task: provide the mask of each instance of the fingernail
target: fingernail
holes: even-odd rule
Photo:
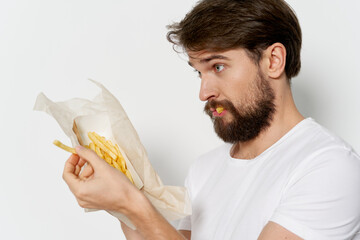
[[[79,145],[75,147],[76,152],[81,151],[82,151],[84,147],[80,145]]]

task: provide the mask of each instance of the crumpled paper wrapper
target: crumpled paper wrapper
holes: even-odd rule
[[[119,145],[127,164],[128,169],[133,177],[135,186],[142,191],[158,211],[169,221],[177,220],[191,214],[191,204],[185,187],[171,186],[165,186],[151,165],[145,149],[140,140],[137,133],[118,100],[100,83],[90,80],[101,89],[101,93],[95,97],[93,101],[85,99],[74,98],[64,102],[53,102],[46,97],[43,93],[39,94],[35,103],[34,110],[46,112],[56,120],[64,132],[70,139],[73,147],[79,144],[76,136],[72,129],[74,120],[75,121],[85,145],[90,142],[87,136],[87,132],[94,131]],[[112,215],[116,217],[133,229],[135,229],[134,225],[123,215],[117,212],[107,211]],[[94,211],[94,209],[84,209],[87,211]]]

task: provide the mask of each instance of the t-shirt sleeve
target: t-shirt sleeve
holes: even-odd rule
[[[280,225],[304,239],[309,240],[324,240],[353,239],[355,235],[360,230],[360,159],[358,155],[351,151],[327,151],[307,161],[302,168],[294,174],[283,192],[280,204],[275,211],[270,220]]]

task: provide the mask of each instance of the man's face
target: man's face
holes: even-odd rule
[[[214,128],[219,137],[225,141],[231,143],[248,141],[258,136],[260,132],[264,130],[269,126],[275,111],[274,99],[275,97],[272,89],[268,81],[263,75],[259,67],[250,58],[244,49],[237,49],[221,52],[209,52],[205,51],[195,52],[188,51],[189,60],[189,64],[198,72],[201,79],[201,85],[199,97],[203,101],[207,101],[204,110],[212,119],[214,123]]]

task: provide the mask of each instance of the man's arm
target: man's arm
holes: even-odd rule
[[[95,209],[101,209],[115,211],[124,214],[135,226],[137,230],[144,239],[153,239],[162,240],[175,239],[184,240],[184,237],[157,211],[146,197],[129,181],[125,175],[109,165],[97,156],[95,152],[80,146],[76,148],[77,155],[73,154],[67,161],[64,168],[63,177],[65,181],[76,198],[80,206],[84,208]],[[86,162],[90,164],[90,170],[79,171]]]
[[[136,207],[126,214],[129,219],[136,227],[137,231],[146,239],[153,240],[151,239],[164,240],[172,239],[177,240],[185,240],[184,236],[182,235],[159,213],[157,211],[146,197],[140,192],[138,192],[142,194],[137,197],[139,203],[132,205]]]
[[[301,240],[303,239],[289,231],[280,225],[274,222],[269,221],[267,224],[263,229],[258,239],[259,240]]]
[[[184,239],[191,240],[191,231],[187,230],[179,230],[179,232],[186,238]]]
[[[121,227],[125,236],[127,240],[144,240],[144,239],[141,235],[137,230],[134,230],[127,226],[125,223],[121,222]]]
[[[144,237],[136,230],[134,230],[130,228],[125,224],[121,222],[121,226],[124,234],[127,240],[144,240]],[[179,230],[179,233],[184,236],[186,240],[190,240],[191,238],[191,231],[185,230]]]

